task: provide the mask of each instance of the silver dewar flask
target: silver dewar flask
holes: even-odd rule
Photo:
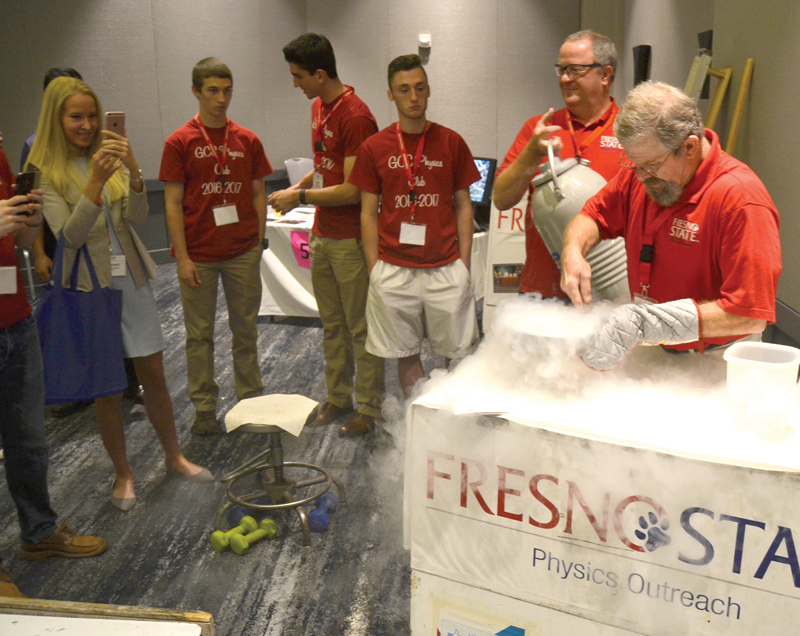
[[[557,266],[561,269],[561,254],[564,233],[569,222],[579,213],[586,201],[599,191],[607,182],[602,176],[590,168],[590,162],[584,159],[578,160],[573,158],[562,160],[552,155],[552,140],[549,145],[549,160],[542,165],[542,172],[532,181],[535,188],[532,199],[532,210],[534,223]],[[588,253],[587,258],[592,274],[591,283],[593,299],[629,302],[631,297],[627,277],[627,258],[623,237],[610,240],[603,240]]]

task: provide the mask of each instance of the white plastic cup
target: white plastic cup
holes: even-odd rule
[[[798,370],[800,366],[800,349],[783,345],[750,341],[734,343],[724,352],[723,357],[727,363],[727,391],[738,420],[746,425],[753,426],[760,436],[775,440],[784,438],[795,429],[792,420],[797,388]]]

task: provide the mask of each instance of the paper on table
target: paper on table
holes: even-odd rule
[[[299,206],[284,214],[277,213],[272,206],[268,206],[267,211],[267,220],[270,221],[287,218],[294,218],[292,217],[308,220],[309,216],[314,216],[316,208],[313,206]]]
[[[227,432],[248,424],[272,425],[280,428],[296,437],[300,434],[311,411],[317,406],[318,402],[304,396],[295,394],[274,394],[242,400],[225,415],[225,424]]]

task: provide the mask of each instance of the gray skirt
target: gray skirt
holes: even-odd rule
[[[144,357],[164,350],[166,345],[161,329],[159,317],[152,288],[148,280],[141,288],[137,288],[127,263],[125,276],[114,276],[112,280],[113,288],[123,291],[122,314],[122,334],[125,357],[131,358]],[[123,252],[106,207],[106,217],[112,255],[121,255]]]
[[[165,341],[161,330],[159,317],[152,289],[148,280],[142,287],[137,289],[129,268],[125,277],[113,277],[114,288],[123,290],[122,327],[122,334],[125,357],[132,358],[149,356],[165,349]]]

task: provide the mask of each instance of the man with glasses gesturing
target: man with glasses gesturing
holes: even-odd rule
[[[601,238],[625,236],[630,290],[638,302],[617,307],[597,332],[582,342],[578,352],[590,367],[601,370],[612,368],[639,343],[660,344],[674,350],[700,350],[723,346],[741,338],[757,337],[775,317],[775,302],[781,266],[778,212],[763,184],[749,167],[722,151],[717,134],[703,127],[702,117],[694,102],[680,90],[663,83],[644,82],[631,91],[616,118],[614,129],[627,158],[621,162],[627,169],[591,198],[566,229],[562,257],[562,287],[576,306],[591,302],[591,269],[584,257]]]
[[[615,45],[605,36],[587,30],[568,35],[560,50],[555,70],[566,107],[530,118],[523,126],[498,170],[492,198],[498,210],[506,210],[517,204],[528,189],[532,192],[531,180],[539,171],[539,166],[547,157],[548,139],[552,137],[555,150],[564,158],[589,159],[592,169],[609,181],[620,169],[621,149],[613,133],[613,125],[618,108],[609,93],[615,74],[617,61]],[[534,225],[530,202],[525,215],[526,259],[520,283],[520,292],[539,292],[544,297],[568,298],[559,285],[559,269]]]

